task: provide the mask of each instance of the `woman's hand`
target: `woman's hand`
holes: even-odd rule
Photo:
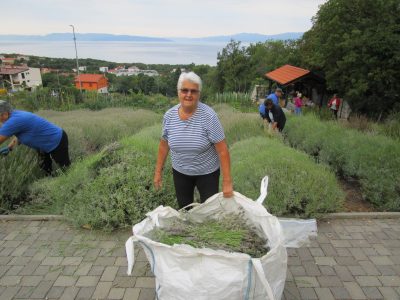
[[[224,198],[229,198],[233,197],[233,185],[231,180],[227,181],[223,180],[222,187],[223,194]]]
[[[156,190],[161,189],[162,185],[162,175],[160,174],[161,173],[155,172],[153,182],[154,186]]]

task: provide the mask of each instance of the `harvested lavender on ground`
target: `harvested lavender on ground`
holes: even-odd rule
[[[254,229],[247,224],[241,214],[228,214],[219,220],[209,219],[201,223],[196,223],[189,220],[185,220],[177,219],[171,222],[169,226],[161,228],[156,228],[145,235],[155,241],[169,245],[178,244],[187,244],[197,248],[210,248],[216,250],[223,250],[231,252],[238,252],[245,253],[255,258],[265,255],[269,250],[266,246],[267,240],[262,238],[257,235]]]

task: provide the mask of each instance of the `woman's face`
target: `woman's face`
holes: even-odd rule
[[[182,86],[178,92],[178,96],[180,101],[181,106],[186,109],[196,109],[200,97],[200,93],[198,85],[189,81],[183,81]]]

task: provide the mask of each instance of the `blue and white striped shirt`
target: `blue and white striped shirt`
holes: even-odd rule
[[[166,112],[164,116],[163,122],[162,139],[167,141],[170,149],[173,168],[177,171],[184,174],[193,176],[198,175],[203,175],[211,173],[217,170],[220,166],[219,158],[214,144],[220,142],[225,139],[224,131],[215,111],[207,105],[199,102],[196,110],[192,116],[187,120],[181,120],[178,111],[180,104],[173,107]]]

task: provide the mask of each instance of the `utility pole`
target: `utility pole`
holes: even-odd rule
[[[79,82],[79,87],[81,95],[82,93],[82,88],[80,76],[79,69],[78,54],[77,52],[76,39],[74,25],[68,25],[72,27],[73,32],[73,36],[75,48],[76,57],[77,73],[78,78]]]

